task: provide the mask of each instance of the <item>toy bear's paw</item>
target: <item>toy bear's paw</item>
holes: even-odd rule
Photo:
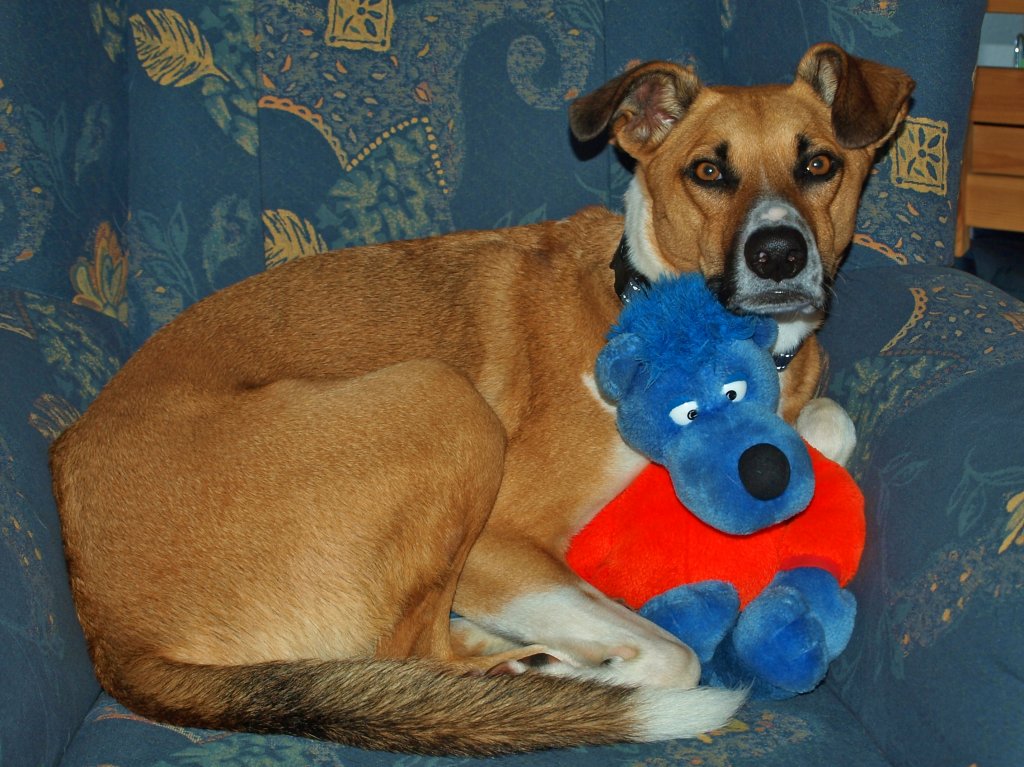
[[[809,603],[797,588],[786,585],[771,585],[741,613],[732,637],[733,648],[739,661],[754,675],[756,680],[781,689],[768,697],[779,697],[778,692],[784,691],[792,694],[810,691],[824,678],[829,662],[829,654],[823,626]]]
[[[690,647],[697,655],[702,664],[708,664],[721,641],[735,622],[739,611],[739,597],[736,589],[732,584],[722,581],[713,580],[679,586],[652,598],[638,611],[642,616],[668,631]]]

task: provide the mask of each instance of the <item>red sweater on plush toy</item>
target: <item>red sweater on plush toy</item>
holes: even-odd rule
[[[749,535],[731,535],[719,531],[698,519],[678,500],[667,470],[652,463],[572,540],[567,556],[568,564],[584,579],[608,595],[637,609],[650,599],[676,586],[708,580],[730,581],[738,590],[742,607],[756,597],[780,570],[809,566],[827,569],[844,587],[856,572],[865,542],[864,497],[848,472],[809,446],[815,477],[815,492],[808,509],[785,521]]]

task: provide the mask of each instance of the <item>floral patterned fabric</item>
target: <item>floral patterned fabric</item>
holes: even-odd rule
[[[71,603],[46,464],[46,447],[83,409],[134,349],[185,306],[240,278],[326,248],[557,218],[594,202],[618,207],[630,175],[615,151],[569,139],[565,105],[639,59],[662,57],[693,63],[710,83],[787,82],[807,45],[830,38],[858,54],[903,67],[919,82],[908,124],[871,176],[824,340],[830,354],[826,389],[851,411],[861,438],[852,468],[868,499],[869,542],[854,588],[860,606],[854,638],[821,689],[787,702],[750,705],[727,730],[690,742],[556,752],[503,760],[530,765],[1023,765],[1021,628],[1024,623],[1024,399],[1024,304],[950,268],[962,144],[983,0],[399,0],[10,0],[0,4],[0,525],[0,670],[0,760],[4,765],[265,764],[442,765],[474,762],[361,752],[311,741],[169,728],[139,719],[99,692]]]

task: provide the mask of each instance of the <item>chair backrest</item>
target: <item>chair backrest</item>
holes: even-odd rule
[[[789,81],[802,52],[812,43],[832,39],[858,55],[903,67],[919,82],[908,124],[879,163],[865,193],[850,263],[951,263],[956,194],[983,0],[936,4],[871,1],[756,3],[644,0],[634,2],[424,3],[379,0],[365,18],[358,3],[336,0],[321,4],[181,2],[172,10],[94,1],[88,17],[49,2],[7,4],[6,14],[23,5],[25,22],[12,26],[4,120],[11,133],[4,159],[21,170],[12,183],[8,242],[0,259],[2,280],[92,307],[127,326],[136,344],[191,302],[248,274],[313,250],[560,217],[593,202],[618,207],[629,175],[613,151],[574,145],[567,134],[565,108],[572,98],[620,72],[631,60],[662,57],[694,63],[707,83]],[[16,37],[50,10],[66,23],[31,40]],[[73,41],[65,40],[74,24],[87,25]]]

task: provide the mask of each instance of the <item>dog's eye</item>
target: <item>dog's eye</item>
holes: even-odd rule
[[[714,163],[707,161],[701,161],[694,166],[693,173],[697,180],[703,182],[715,182],[723,179],[723,174],[720,168]]]
[[[810,159],[805,167],[806,174],[816,177],[822,177],[828,175],[832,170],[834,164],[832,158],[825,154],[819,154]]]
[[[725,384],[722,388],[722,392],[726,398],[733,402],[737,402],[743,400],[747,392],[747,381],[739,380]]]
[[[698,412],[698,405],[696,401],[687,401],[677,406],[670,411],[669,416],[672,421],[678,425],[685,426],[697,418]]]

